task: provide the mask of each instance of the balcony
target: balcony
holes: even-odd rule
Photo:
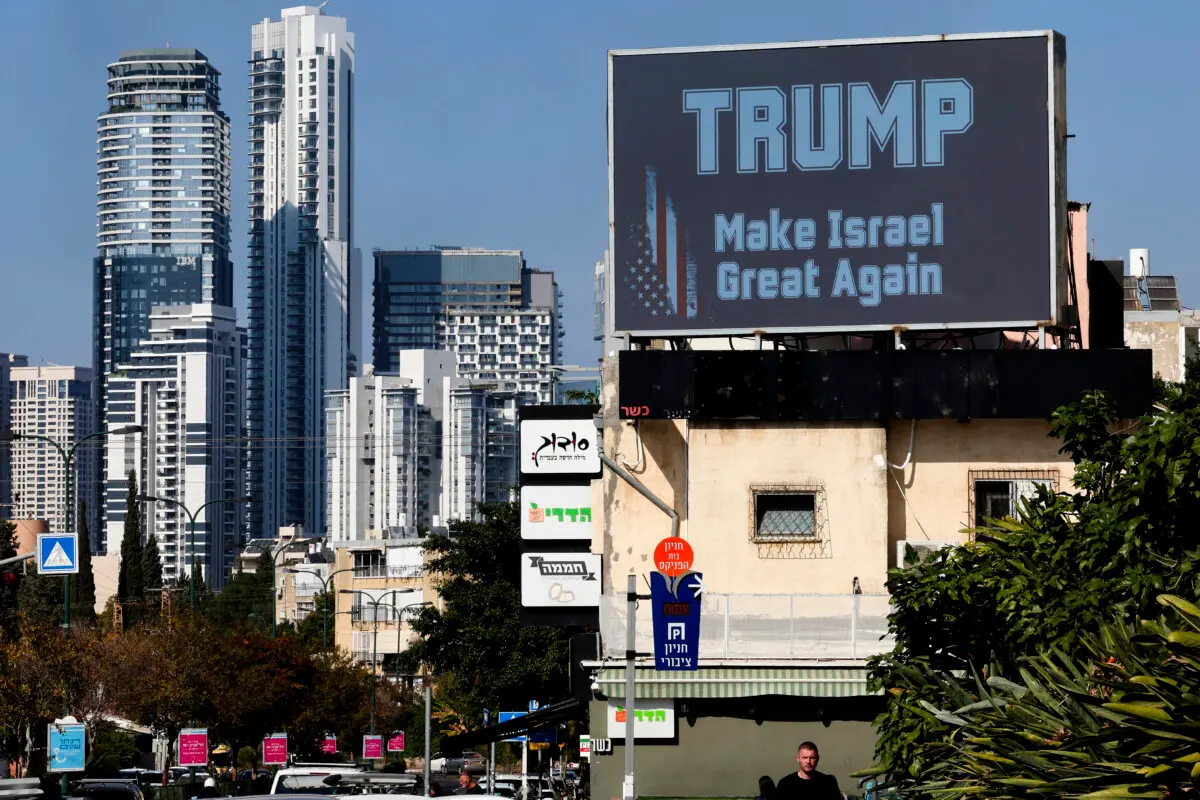
[[[832,659],[862,660],[891,650],[895,642],[888,634],[887,616],[890,608],[890,595],[831,595],[797,594],[790,595],[718,594],[704,592],[702,602],[699,651],[700,658],[731,660]],[[602,596],[599,612],[600,626],[605,653],[608,657],[625,658],[626,597],[622,594]],[[650,603],[641,603],[638,608],[636,651],[653,652],[653,632]]]

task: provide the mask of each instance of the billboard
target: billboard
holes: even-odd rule
[[[1052,31],[684,49],[609,52],[610,268],[608,283],[616,331],[644,336],[952,328],[1030,328],[1060,320],[1066,293],[1065,104],[1065,39]]]

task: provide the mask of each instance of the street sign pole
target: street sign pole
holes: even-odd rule
[[[625,695],[626,718],[625,731],[625,775],[622,794],[623,800],[635,800],[634,755],[635,738],[634,723],[636,702],[635,697],[636,635],[637,576],[631,573],[627,578],[626,666]]]

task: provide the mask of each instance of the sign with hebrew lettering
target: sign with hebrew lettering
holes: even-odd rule
[[[675,703],[673,699],[638,699],[633,712],[635,739],[673,739],[676,735],[676,720]],[[625,727],[628,716],[623,699],[610,699],[607,703],[608,733],[610,738],[625,739]]]
[[[698,650],[703,586],[702,573],[692,571],[676,576],[667,576],[660,572],[650,572],[652,622],[653,626],[655,669],[659,671],[698,671]]]
[[[598,607],[600,601],[602,556],[589,553],[547,552],[526,552],[521,555],[521,587],[522,605],[527,608],[579,608]]]
[[[958,328],[1030,328],[1060,320],[1071,299],[1067,290],[1065,39],[1054,30],[609,52],[610,251],[608,280],[616,331],[644,337],[770,333]]]
[[[521,509],[521,534],[523,540],[592,540],[593,520],[592,495],[590,484],[578,485],[524,485],[520,489]]]

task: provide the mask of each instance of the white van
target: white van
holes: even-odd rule
[[[269,794],[328,794],[347,793],[336,791],[335,787],[325,783],[325,778],[333,774],[353,774],[364,773],[363,769],[356,765],[344,763],[325,764],[319,763],[298,763],[288,767],[279,769],[276,773]]]

